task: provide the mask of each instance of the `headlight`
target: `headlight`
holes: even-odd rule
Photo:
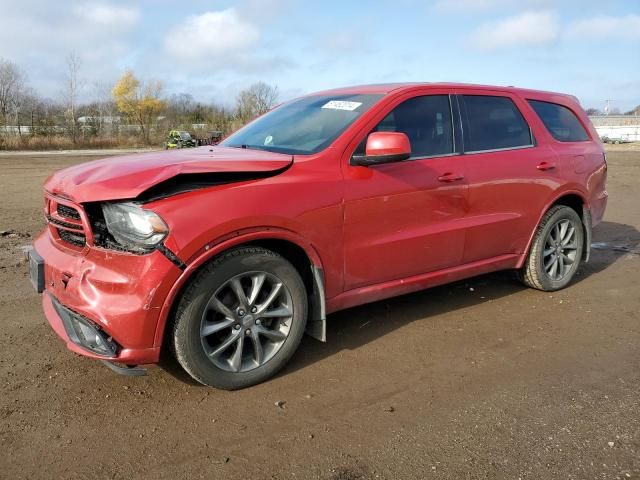
[[[102,208],[107,228],[109,232],[119,244],[128,249],[136,251],[146,251],[152,249],[165,238],[168,232],[168,228],[164,222],[158,215],[151,211],[143,209],[139,205],[132,203],[104,203]]]

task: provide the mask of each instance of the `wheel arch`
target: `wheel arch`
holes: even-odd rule
[[[591,218],[590,209],[585,195],[581,192],[577,190],[569,190],[561,193],[554,197],[546,206],[542,211],[530,235],[525,252],[518,264],[518,268],[522,267],[529,253],[537,229],[542,219],[551,208],[557,205],[563,205],[573,209],[578,215],[582,221],[585,241],[582,258],[584,262],[588,262],[590,255],[590,248],[592,235]]]
[[[187,267],[172,287],[161,308],[154,340],[154,346],[161,346],[163,342],[172,313],[182,293],[195,273],[210,261],[230,249],[245,246],[259,246],[276,252],[292,263],[301,276],[307,292],[309,304],[309,316],[307,323],[306,333],[322,342],[326,341],[326,304],[324,280],[324,272],[321,259],[315,248],[302,237],[293,232],[284,229],[271,228],[264,230],[253,230],[242,232],[235,232],[233,237],[207,244],[187,265]]]

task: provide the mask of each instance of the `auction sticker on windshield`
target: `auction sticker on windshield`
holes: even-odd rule
[[[363,104],[360,102],[344,101],[332,100],[321,107],[324,109],[331,109],[340,110],[353,111]]]

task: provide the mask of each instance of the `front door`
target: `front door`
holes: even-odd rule
[[[351,166],[347,160],[343,163],[345,183],[344,230],[345,290],[400,279],[457,265],[462,261],[465,233],[463,218],[467,210],[468,195],[461,156],[456,154],[450,97],[444,92],[440,94],[421,95],[399,100],[390,106],[383,119],[363,136],[354,154],[363,154],[367,135],[373,131],[392,131],[406,133],[411,144],[412,154],[410,160],[372,166]]]

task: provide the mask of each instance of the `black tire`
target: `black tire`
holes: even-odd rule
[[[174,318],[171,341],[173,351],[178,362],[188,374],[200,383],[222,389],[233,390],[247,387],[260,383],[273,376],[281,370],[297,349],[304,333],[307,319],[307,293],[301,277],[293,265],[281,256],[267,249],[256,247],[240,247],[224,253],[203,267],[190,282],[181,297]],[[247,272],[258,271],[277,277],[290,295],[293,311],[287,337],[273,356],[262,364],[248,371],[228,371],[215,364],[206,353],[201,336],[201,324],[206,307],[212,295],[232,279]]]
[[[537,228],[528,256],[523,267],[518,272],[518,277],[526,286],[544,291],[554,291],[564,288],[569,284],[578,268],[583,255],[584,243],[584,228],[580,217],[572,208],[562,205],[555,205],[545,214]],[[575,257],[573,262],[568,268],[561,278],[553,278],[545,268],[545,258],[544,253],[550,233],[559,223],[568,220],[575,231],[575,253],[571,252]]]

